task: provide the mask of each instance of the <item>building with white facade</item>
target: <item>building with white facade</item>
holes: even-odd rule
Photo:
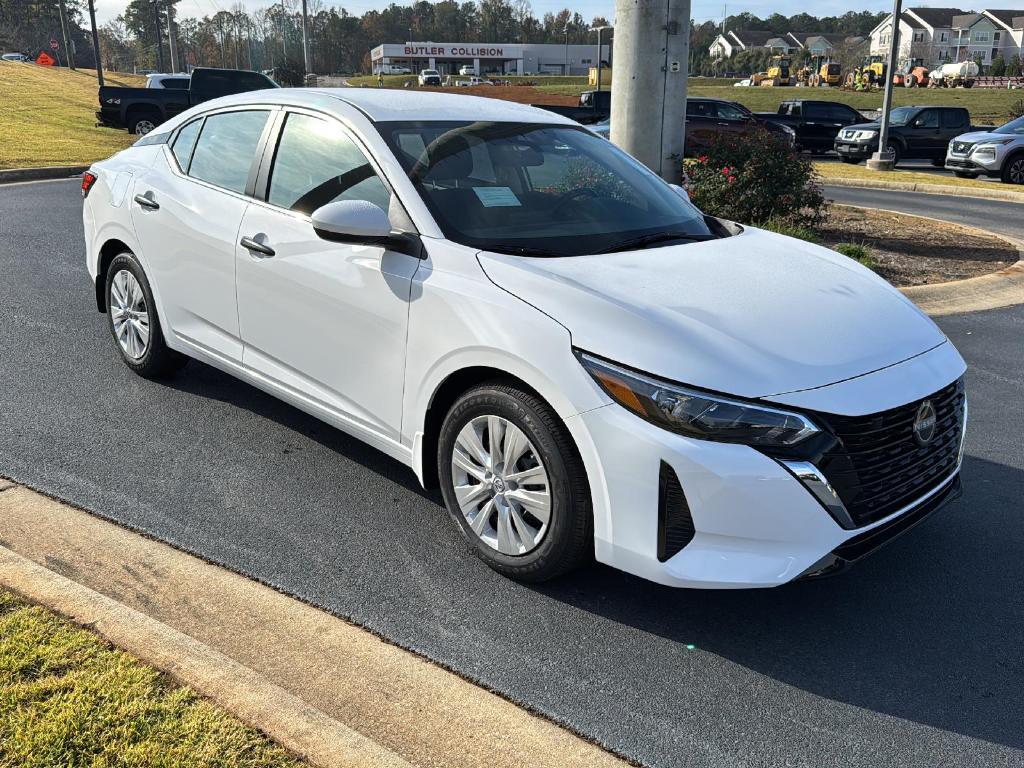
[[[936,66],[946,62],[956,62],[979,59],[987,66],[999,55],[1007,62],[1015,55],[1024,56],[1024,10],[984,10],[976,12],[953,8],[912,8],[904,11],[899,21],[900,39],[900,61],[922,58],[927,66]],[[884,56],[891,43],[893,26],[891,14],[871,32],[870,53]]]
[[[475,75],[522,75],[526,74],[587,75],[590,68],[598,65],[598,45],[478,43],[437,43],[429,42],[384,43],[371,50],[372,73],[392,71],[396,67],[405,67],[415,74],[424,69],[436,69],[443,74],[458,74],[462,66],[471,66]],[[609,63],[609,45],[603,44],[601,58],[606,67]]]
[[[837,45],[852,40],[860,41],[864,38],[848,38],[841,34],[817,32],[793,32],[781,33],[747,30],[742,31],[730,30],[718,35],[709,48],[711,58],[716,61],[728,58],[738,51],[757,49],[765,49],[772,52],[793,55],[804,52],[813,57],[829,57]]]

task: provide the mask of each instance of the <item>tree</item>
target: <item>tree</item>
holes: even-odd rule
[[[1006,64],[1002,56],[1003,55],[997,55],[993,60],[989,68],[989,74],[998,77],[1004,76],[1006,72]]]
[[[1017,77],[1021,76],[1022,72],[1021,58],[1018,54],[1014,54],[1007,64],[1005,74],[1012,77]]]

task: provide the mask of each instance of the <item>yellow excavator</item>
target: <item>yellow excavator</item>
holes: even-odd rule
[[[846,83],[847,87],[859,90],[867,90],[879,87],[884,83],[886,67],[885,58],[880,55],[873,55],[865,57],[860,67],[854,68],[847,76]]]
[[[768,67],[764,77],[760,80],[759,85],[763,87],[788,86],[792,84],[791,73],[791,60],[789,56],[779,55],[775,55],[770,58]]]

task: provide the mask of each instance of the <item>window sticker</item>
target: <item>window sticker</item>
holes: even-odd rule
[[[484,207],[520,207],[521,203],[511,189],[506,186],[501,186],[497,187],[474,187],[473,190]]]

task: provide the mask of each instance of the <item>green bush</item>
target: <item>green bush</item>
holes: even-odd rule
[[[877,267],[877,263],[871,254],[871,250],[866,246],[862,244],[852,243],[840,243],[835,246],[834,250],[856,261],[866,267],[873,269]]]
[[[686,187],[694,204],[707,214],[747,224],[762,225],[768,222],[813,228],[825,218],[828,204],[823,195],[811,159],[794,151],[782,137],[763,128],[758,128],[744,135],[727,133],[716,136],[705,151],[696,158],[684,161]]]

